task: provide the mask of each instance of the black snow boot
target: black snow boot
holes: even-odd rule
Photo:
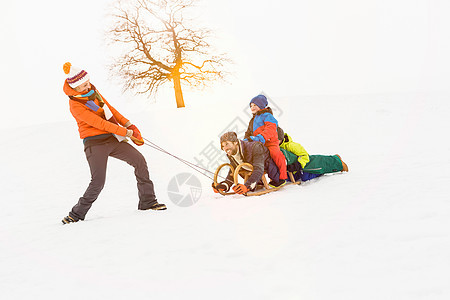
[[[155,203],[157,204],[155,204],[148,209],[155,210],[166,210],[167,208],[165,204]]]
[[[283,186],[285,183],[286,185],[286,180],[279,180],[278,182],[270,181],[269,184],[270,187],[277,188]]]
[[[63,224],[66,224],[78,222],[80,220],[75,220],[75,219],[69,216],[67,216],[63,218],[62,221]]]

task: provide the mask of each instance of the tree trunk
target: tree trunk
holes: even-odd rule
[[[177,71],[173,76],[174,87],[176,100],[177,106],[177,108],[185,107],[182,91],[181,87],[180,76],[180,75]]]

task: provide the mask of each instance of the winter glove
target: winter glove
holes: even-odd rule
[[[138,129],[135,125],[131,125],[127,127],[128,130],[132,130],[133,132],[132,136],[130,137],[133,142],[137,145],[140,146],[144,144],[144,141],[139,130]]]
[[[127,128],[127,132],[126,137],[131,138],[133,134],[133,131],[128,129]]]
[[[212,187],[214,192],[217,193],[219,193],[219,190],[223,192],[227,192],[229,191],[229,187],[226,183],[225,185],[225,181],[223,181],[221,182],[216,185],[215,186],[213,182],[212,185]]]
[[[244,194],[248,192],[250,190],[243,184],[238,184],[234,186],[233,189],[237,194]]]
[[[287,171],[293,173],[297,171],[301,170],[301,165],[294,163],[294,164],[287,165]]]
[[[294,173],[302,170],[302,168],[301,164],[298,161],[294,162],[294,163],[287,166],[287,171]]]
[[[126,128],[133,131],[133,136],[138,139],[142,139],[141,133],[140,132],[136,126],[135,125],[131,125]]]

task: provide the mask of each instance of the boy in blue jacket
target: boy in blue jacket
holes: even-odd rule
[[[245,134],[244,140],[253,141],[258,141],[268,148],[271,157],[277,166],[280,172],[280,177],[278,182],[271,181],[269,185],[273,187],[278,187],[285,184],[287,177],[286,159],[280,149],[278,142],[278,136],[277,132],[278,122],[274,117],[271,108],[267,107],[268,103],[267,98],[263,95],[259,95],[250,100],[250,106],[253,116],[249,123],[248,129]]]

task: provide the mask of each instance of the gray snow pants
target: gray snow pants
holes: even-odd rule
[[[106,177],[107,162],[109,156],[122,160],[134,167],[137,183],[139,200],[138,209],[143,210],[148,209],[157,202],[154,191],[154,187],[153,183],[150,179],[147,165],[145,159],[141,153],[131,145],[126,142],[119,142],[113,135],[104,139],[96,139],[86,141],[84,150],[90,168],[91,176],[91,181],[87,189],[76,205],[72,209],[69,215],[76,220],[84,220],[85,216],[95,200],[96,200],[104,186]]]

